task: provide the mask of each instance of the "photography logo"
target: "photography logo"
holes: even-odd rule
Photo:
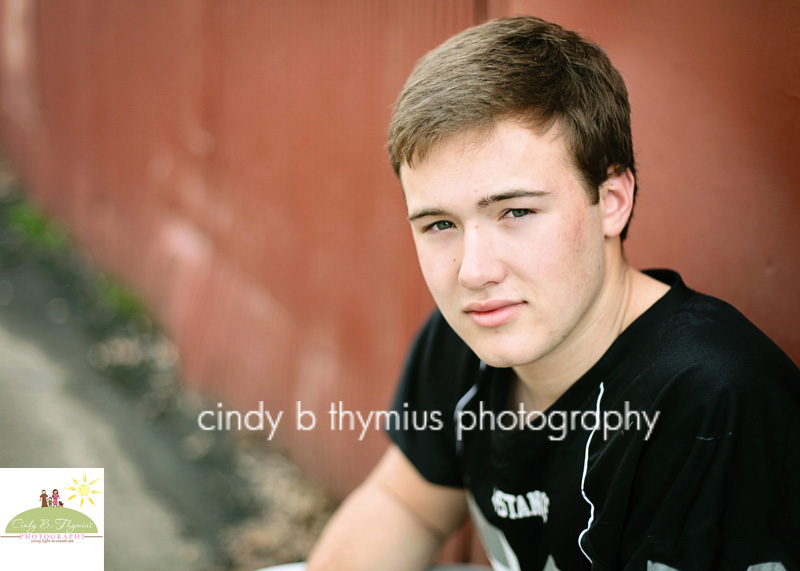
[[[24,564],[24,569],[103,569],[103,469],[73,469],[49,468],[45,469],[0,469],[0,493],[0,524],[4,532],[0,537],[0,561]]]

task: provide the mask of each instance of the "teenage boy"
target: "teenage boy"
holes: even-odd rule
[[[572,32],[533,17],[492,20],[453,37],[419,61],[396,104],[388,149],[402,186],[421,269],[437,306],[412,347],[394,405],[395,421],[414,415],[415,422],[388,422],[393,443],[368,479],[342,506],[311,557],[310,570],[424,570],[445,538],[471,513],[495,570],[668,569],[794,570],[800,562],[800,422],[800,371],[771,341],[728,304],[688,289],[673,271],[638,272],[627,264],[622,245],[634,205],[636,182],[627,88],[602,49]]]

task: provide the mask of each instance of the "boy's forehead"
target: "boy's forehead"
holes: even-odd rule
[[[433,143],[428,147],[425,154],[401,165],[399,172],[400,183],[405,195],[409,183],[421,177],[428,178],[441,174],[452,172],[456,167],[473,165],[476,160],[511,163],[510,157],[516,157],[518,164],[527,165],[547,162],[567,167],[571,170],[575,171],[571,153],[559,128],[555,125],[541,133],[517,120],[504,120],[486,128],[465,129]],[[491,176],[493,172],[484,173]],[[501,172],[495,171],[498,176]]]
[[[563,130],[559,123],[555,122],[546,128],[542,128],[514,117],[499,120],[483,125],[468,127],[429,142],[423,146],[421,152],[415,151],[408,161],[401,164],[400,169],[401,173],[404,169],[413,169],[439,155],[446,154],[469,154],[479,150],[503,134],[513,131],[520,133],[528,133],[536,137],[540,137],[549,143],[560,146],[566,158],[570,158],[571,152],[563,135]],[[519,139],[515,140],[503,137],[510,144],[519,144]]]

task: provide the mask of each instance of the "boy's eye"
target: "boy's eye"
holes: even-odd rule
[[[531,209],[518,208],[516,209],[511,209],[507,211],[506,216],[514,218],[520,218],[532,213]]]
[[[425,231],[431,230],[440,231],[446,230],[454,227],[453,223],[449,221],[443,220],[442,221],[438,221],[431,224],[425,227]]]

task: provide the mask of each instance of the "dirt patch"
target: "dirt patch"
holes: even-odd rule
[[[264,451],[260,442],[239,442],[241,474],[251,483],[257,504],[261,507],[258,514],[231,527],[223,535],[222,544],[232,563],[232,568],[238,571],[250,571],[266,566],[305,560],[309,552],[335,507],[329,496],[314,482],[284,456],[275,452]]]

